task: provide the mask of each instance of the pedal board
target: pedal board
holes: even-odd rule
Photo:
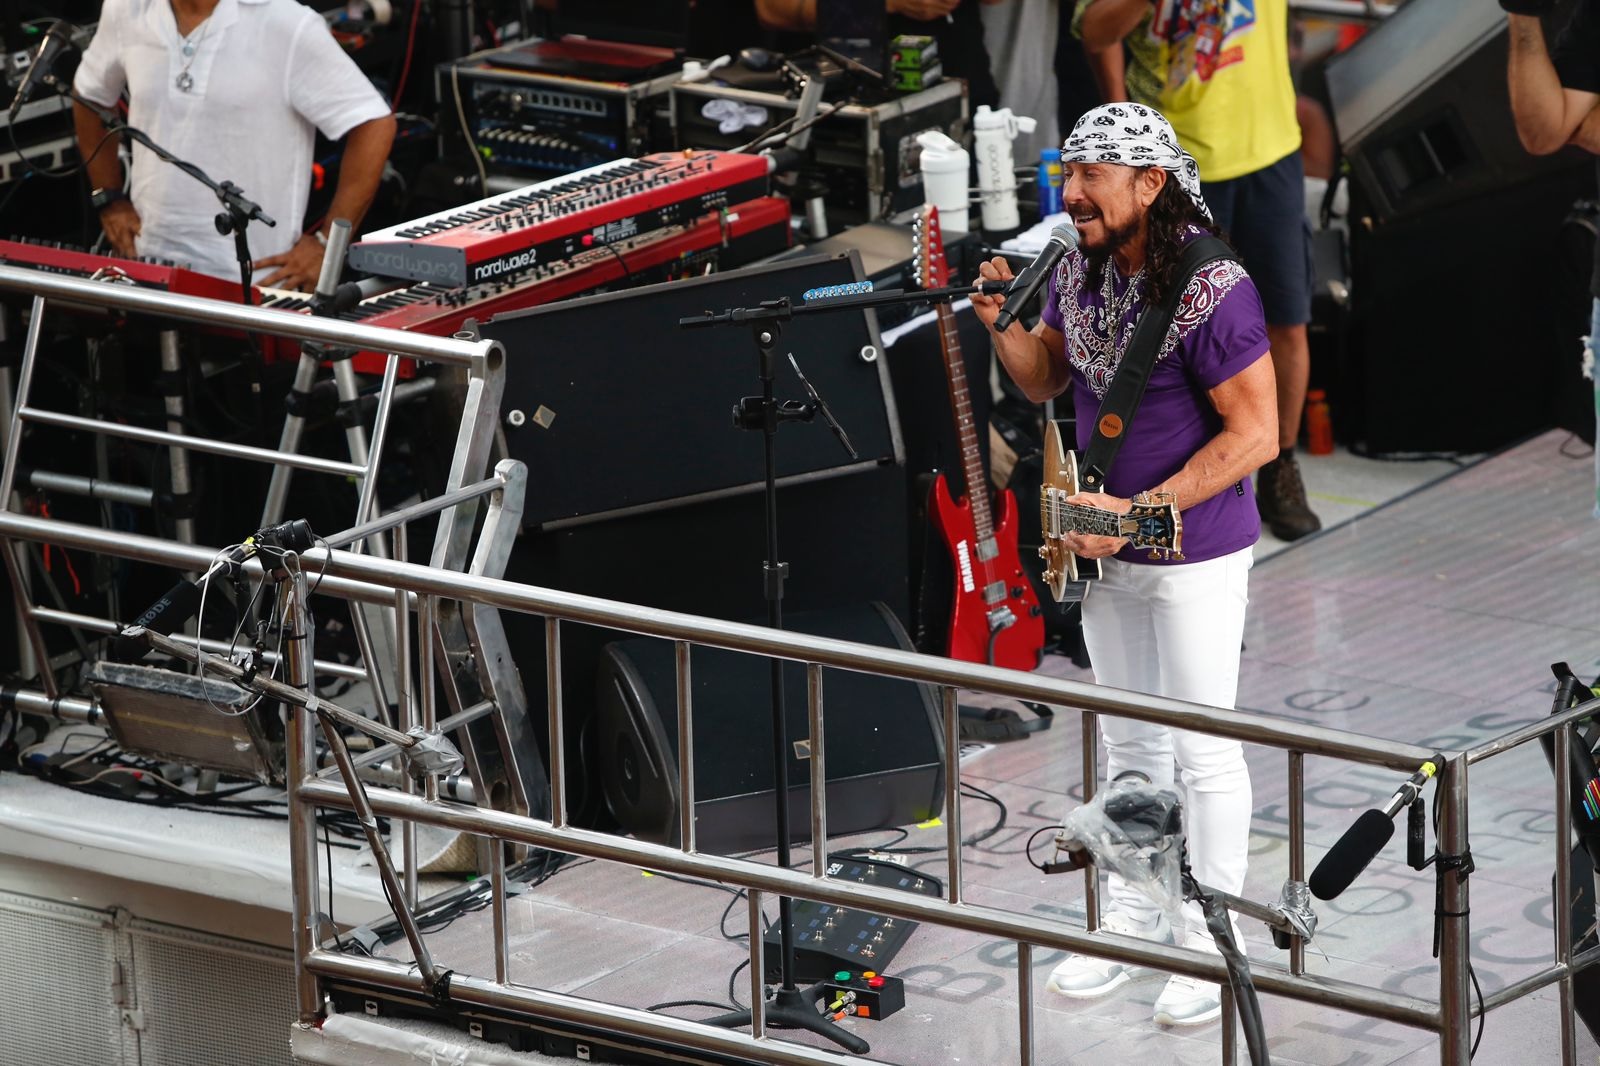
[[[804,899],[794,899],[791,904],[796,980],[803,983],[831,980],[840,972],[883,971],[917,928],[916,922]],[[832,879],[861,883],[888,890],[909,892],[935,897],[943,896],[943,881],[886,859],[832,852],[826,874]],[[781,979],[780,932],[776,925],[765,933],[765,978],[771,983]]]

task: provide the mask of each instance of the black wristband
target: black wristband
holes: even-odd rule
[[[100,188],[94,190],[91,195],[91,204],[97,212],[102,211],[107,207],[116,202],[128,199],[127,194],[120,188]]]

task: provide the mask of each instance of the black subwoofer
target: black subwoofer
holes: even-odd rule
[[[829,834],[838,835],[919,822],[940,814],[943,796],[943,741],[937,700],[931,686],[825,668],[822,674]],[[691,654],[697,848],[707,853],[730,853],[776,845],[769,665],[764,657],[695,646]],[[676,668],[672,641],[641,638],[607,644],[601,657],[591,753],[607,805],[623,830],[655,842],[679,843]],[[785,618],[785,628],[793,631],[911,651],[909,639],[891,611],[875,602],[843,608],[795,613]],[[788,662],[783,668],[791,839],[809,838],[810,770],[795,743],[808,736],[805,668]]]

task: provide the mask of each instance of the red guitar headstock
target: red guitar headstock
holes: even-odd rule
[[[919,288],[926,289],[944,288],[949,285],[949,269],[944,250],[938,217],[938,208],[928,203],[922,208],[913,224],[913,242],[914,278]]]

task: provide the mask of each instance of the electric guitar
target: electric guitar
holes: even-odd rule
[[[1171,496],[1158,497],[1154,503],[1135,503],[1128,515],[1086,505],[1065,502],[1082,490],[1075,453],[1063,447],[1061,421],[1051,421],[1045,426],[1044,473],[1040,496],[1041,529],[1045,540],[1038,553],[1047,565],[1043,576],[1055,600],[1066,603],[1082,600],[1102,573],[1099,561],[1080,558],[1066,548],[1061,538],[1068,532],[1127,538],[1133,546],[1167,553],[1170,558],[1181,558],[1182,519]]]
[[[1045,635],[1040,605],[1020,562],[1017,546],[1016,499],[1009,490],[999,493],[999,523],[994,521],[954,313],[945,301],[935,306],[967,493],[958,503],[953,497],[943,473],[937,476],[931,493],[930,515],[951,554],[955,580],[947,649],[950,658],[1032,671],[1040,662]],[[925,206],[915,225],[914,245],[916,282],[922,289],[946,287],[950,282],[937,217],[937,208]]]

